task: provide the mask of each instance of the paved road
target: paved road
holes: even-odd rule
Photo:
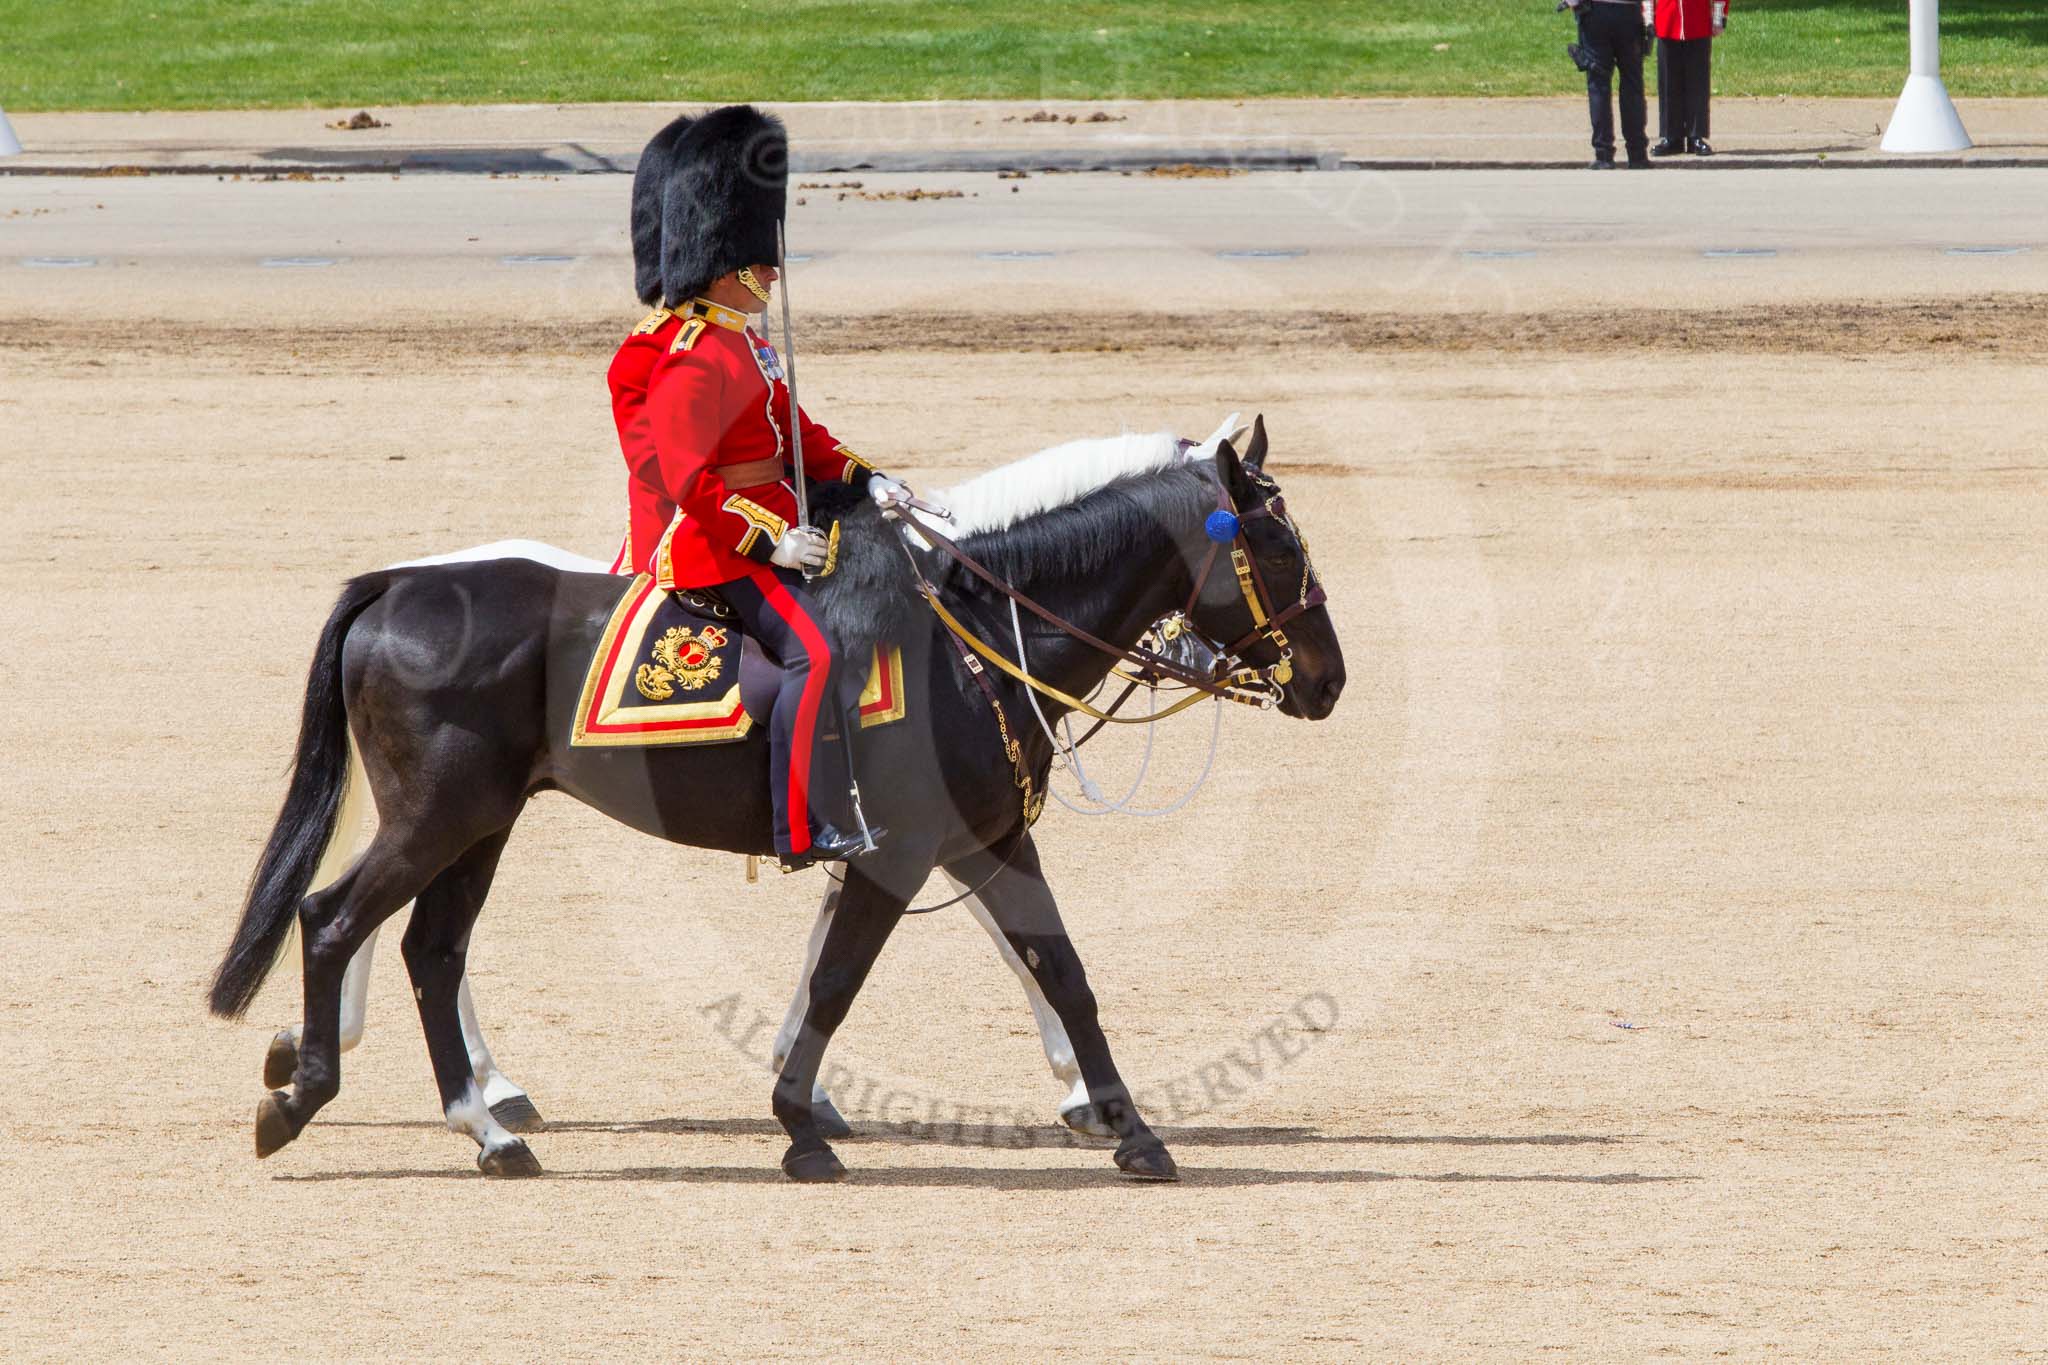
[[[791,240],[812,257],[796,281],[800,306],[841,311],[885,307],[1044,311],[1287,310],[1300,305],[1408,311],[1756,302],[2048,290],[2048,180],[2031,171],[1974,169],[1903,174],[1880,171],[1756,171],[1707,176],[1656,173],[1267,173],[1195,181],[1119,175],[866,175],[801,181]],[[626,266],[624,177],[361,177],[305,183],[176,177],[0,180],[0,310],[39,317],[148,292],[167,316],[219,317],[251,299],[293,299],[320,313],[349,316],[420,312],[575,318],[618,307]]]
[[[860,168],[930,172],[1021,168],[1114,169],[1173,162],[1220,161],[1251,168],[1581,165],[1591,155],[1583,97],[1500,99],[827,102],[773,105],[791,126],[794,161],[802,171]],[[142,166],[159,169],[383,167],[458,172],[616,172],[630,169],[647,137],[684,105],[621,104],[426,106],[379,109],[381,127],[338,129],[357,109],[25,114],[15,118],[26,153],[0,170]],[[1881,129],[1893,112],[1891,99],[1717,99],[1713,120],[1721,159],[1702,165],[1919,162],[1882,153]],[[2048,153],[2048,99],[1971,99],[1960,109],[1977,147],[1956,160],[1997,163],[2043,159]],[[1551,58],[1563,65],[1563,25]]]

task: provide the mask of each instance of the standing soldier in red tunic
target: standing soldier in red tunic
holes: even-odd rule
[[[843,755],[826,761],[827,735],[844,736],[861,679],[836,657],[801,571],[824,566],[827,541],[815,528],[797,524],[797,503],[788,479],[798,423],[805,471],[810,480],[862,484],[880,503],[910,496],[907,487],[887,477],[791,404],[779,355],[752,327],[779,275],[778,226],[785,216],[787,145],[782,123],[746,105],[706,112],[676,134],[662,200],[662,306],[670,314],[650,336],[674,323],[673,338],[651,374],[644,413],[652,443],[651,481],[676,510],[655,544],[631,546],[636,568],[667,589],[715,589],[786,670],[769,726],[776,848],[787,868],[846,858],[863,849],[863,840],[831,822],[847,769]]]
[[[1724,31],[1728,0],[1656,0],[1655,25],[1658,41],[1660,141],[1651,149],[1654,156],[1667,157],[1687,152],[1702,157],[1714,155],[1708,140],[1712,41]]]

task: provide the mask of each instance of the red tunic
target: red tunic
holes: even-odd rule
[[[676,509],[659,543],[644,550],[635,543],[636,568],[653,573],[662,588],[708,587],[747,576],[755,564],[768,564],[777,542],[797,516],[794,491],[786,480],[793,451],[788,433],[789,395],[779,376],[781,363],[767,343],[750,330],[745,315],[698,298],[687,305],[670,346],[653,369],[644,412],[653,441],[652,481]],[[855,482],[873,472],[873,467],[799,410],[806,472],[811,480]],[[773,461],[784,477],[729,482],[721,468]]]
[[[657,480],[653,435],[644,410],[652,371],[666,353],[683,321],[668,309],[656,309],[621,343],[607,374],[618,437],[628,470],[628,529],[611,569],[612,573],[638,573],[674,517],[676,508]]]
[[[1712,37],[1712,0],[1656,0],[1655,13],[1655,30],[1659,37],[1676,41],[1688,41]]]

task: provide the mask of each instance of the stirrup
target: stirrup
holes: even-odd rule
[[[821,862],[843,861],[860,855],[868,849],[866,842],[859,833],[842,832],[829,823],[817,827],[810,846],[804,853],[778,855],[778,865],[784,873],[800,871]],[[884,827],[872,827],[870,832],[878,844],[888,833]]]

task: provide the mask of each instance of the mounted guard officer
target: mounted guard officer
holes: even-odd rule
[[[830,733],[845,741],[848,711],[862,680],[839,661],[802,573],[825,566],[827,541],[815,528],[799,524],[797,500],[787,478],[799,446],[808,479],[864,485],[879,503],[910,495],[905,485],[882,474],[799,408],[793,415],[781,358],[754,326],[780,273],[779,231],[787,199],[787,135],[780,121],[744,104],[712,110],[677,130],[662,193],[661,310],[641,325],[651,337],[673,328],[668,346],[651,371],[644,410],[651,460],[635,477],[656,486],[675,510],[652,544],[631,544],[634,571],[651,573],[663,589],[714,589],[786,670],[769,725],[776,848],[786,868],[845,858],[863,849],[863,839],[831,822],[839,783],[827,774],[851,769],[824,759]]]

